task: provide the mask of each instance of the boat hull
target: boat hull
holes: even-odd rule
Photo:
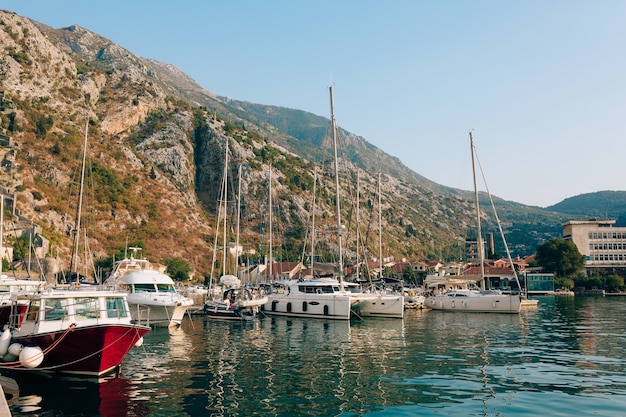
[[[404,297],[400,295],[359,294],[358,296],[352,296],[352,305],[351,307],[353,314],[359,317],[370,317],[393,318],[403,318],[404,314]]]
[[[158,327],[165,327],[180,326],[185,314],[191,304],[181,304],[177,303],[171,304],[156,304],[134,303],[130,302],[130,296],[129,299],[129,305],[133,321],[140,324]]]
[[[468,295],[455,293],[453,294],[445,294],[428,297],[426,305],[434,310],[441,310],[457,312],[498,313],[508,313],[515,314],[520,312],[521,304],[520,296],[503,294],[480,294]]]
[[[65,373],[97,377],[107,376],[119,372],[122,361],[125,356],[141,339],[150,329],[142,326],[120,324],[116,325],[107,324],[82,327],[32,335],[14,336],[12,340],[25,346],[31,345],[40,347],[45,353],[43,361],[39,367],[28,370],[35,371]]]

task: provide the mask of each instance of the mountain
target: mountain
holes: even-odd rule
[[[546,210],[579,217],[605,219],[614,219],[618,220],[617,225],[622,226],[626,226],[626,191],[600,191],[598,192],[583,194],[565,199],[559,203],[546,208]]]
[[[333,253],[336,231],[332,146],[328,136],[329,119],[298,110],[244,102],[221,97],[207,91],[173,65],[138,57],[120,46],[77,25],[58,30],[7,11],[0,11],[0,99],[0,131],[11,141],[0,150],[3,156],[0,184],[10,198],[15,221],[34,222],[51,245],[47,255],[67,259],[75,220],[76,171],[80,167],[85,120],[89,120],[89,183],[85,224],[93,225],[89,240],[90,251],[103,258],[114,255],[130,244],[145,246],[147,257],[158,260],[181,257],[188,261],[199,276],[211,273],[217,210],[227,141],[231,166],[228,171],[230,195],[236,195],[238,165],[242,165],[242,242],[248,247],[264,250],[268,237],[268,172],[272,171],[275,252],[282,260],[299,260],[306,251],[312,206],[314,177],[318,177],[315,218],[320,252]],[[355,232],[357,224],[363,240],[357,244],[373,256],[378,255],[378,172],[382,177],[381,207],[383,255],[411,260],[456,259],[463,255],[465,237],[474,226],[473,193],[437,184],[414,172],[361,137],[340,129],[342,212],[348,254],[356,249]],[[514,255],[532,254],[538,244],[561,233],[560,224],[569,216],[493,197]],[[481,195],[485,232],[499,235],[487,196]],[[360,209],[356,219],[356,201]]]

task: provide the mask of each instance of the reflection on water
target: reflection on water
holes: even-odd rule
[[[138,397],[131,380],[124,378],[116,378],[104,380],[102,382],[68,377],[58,377],[52,378],[41,375],[25,375],[15,374],[15,378],[20,388],[20,400],[10,408],[13,416],[30,415],[97,416],[149,416],[149,411],[146,401]]]
[[[452,415],[475,416],[570,415],[622,416],[626,397],[626,327],[622,319],[626,311],[626,299],[593,297],[540,298],[539,307],[522,311],[521,315],[452,313],[440,311],[409,311],[404,319],[374,319],[350,322],[298,319],[278,317],[240,323],[212,321],[198,316],[185,320],[179,330],[155,329],[146,336],[143,347],[132,351],[124,362],[122,377],[101,385],[70,382],[64,385],[44,380],[24,390],[19,380],[21,391],[20,403],[12,408],[15,416],[39,414],[89,416],[95,415],[160,416],[178,415],[257,416]],[[66,402],[67,393],[76,393],[74,402]]]

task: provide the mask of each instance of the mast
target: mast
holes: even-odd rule
[[[227,191],[228,183],[227,179],[228,175],[228,140],[226,137],[225,152],[225,159],[223,181],[223,209],[224,213],[223,224],[223,258],[222,275],[226,275],[227,249],[227,237],[226,239],[227,231],[227,209],[228,189]]]
[[[71,255],[69,273],[74,272],[77,280],[78,280],[77,261],[79,241],[80,239],[79,233],[81,221],[82,206],[83,194],[86,160],[88,137],[88,130],[89,118],[87,117],[85,128],[84,144],[83,153],[79,194],[78,204],[76,212],[76,220],[75,229],[73,230],[74,238]]]
[[[273,261],[272,244],[272,220],[273,222],[272,215],[272,183],[271,174],[272,166],[270,163],[268,174],[268,179],[269,183],[268,186],[269,192],[268,190],[269,196],[269,252],[268,250],[269,256],[268,260],[269,264],[269,276],[270,280],[273,279],[273,270],[272,265]]]
[[[355,261],[356,269],[356,274],[357,280],[360,280],[359,251],[360,243],[360,236],[359,232],[360,226],[360,212],[359,208],[360,204],[360,171],[357,167],[357,185],[356,196],[357,200],[356,209],[356,263]]]
[[[381,192],[381,172],[378,175],[378,195],[379,219],[379,274],[379,278],[382,279],[383,277],[383,271],[382,248],[382,215]]]
[[[314,261],[315,239],[315,214],[316,194],[317,172],[317,168],[315,165],[314,170],[314,178],[313,193],[312,212],[311,235],[311,277],[314,278]]]
[[[235,260],[235,273],[234,275],[238,277],[239,269],[239,251],[240,229],[241,207],[241,193],[242,171],[242,166],[240,163],[238,170],[238,185],[237,208],[237,223],[236,237]]]
[[[335,176],[336,198],[337,228],[338,248],[339,270],[340,290],[344,291],[343,261],[341,228],[340,205],[339,173],[337,147],[337,132],[336,123],[334,115],[333,85],[331,84],[329,88],[330,94],[331,118],[332,134],[333,140],[334,154]]]
[[[474,189],[475,197],[475,203],[477,226],[477,232],[478,236],[477,241],[478,256],[480,265],[481,281],[481,290],[485,290],[485,281],[484,258],[484,251],[483,246],[481,226],[480,217],[480,210],[478,196],[477,181],[476,176],[474,146],[472,134],[470,130],[469,134],[470,138],[471,156],[472,160],[473,180]]]

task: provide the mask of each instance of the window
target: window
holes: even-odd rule
[[[157,287],[159,292],[174,293],[176,292],[172,284],[157,284]]]
[[[32,302],[31,300],[29,307],[25,320],[28,321],[35,321],[37,320],[40,309],[40,300],[33,300]]]
[[[98,300],[97,298],[87,297],[77,298],[75,301],[75,316],[77,320],[84,320],[89,319],[100,318],[100,310]]]
[[[106,302],[107,304],[107,318],[123,318],[127,317],[128,313],[126,309],[126,306],[123,298],[119,297],[115,298],[107,298]]]
[[[135,284],[134,286],[135,290],[134,291],[135,293],[152,292],[156,292],[155,286],[152,284]]]
[[[50,321],[54,321],[67,319],[68,315],[68,299],[56,299],[49,299],[45,300],[45,320]]]

